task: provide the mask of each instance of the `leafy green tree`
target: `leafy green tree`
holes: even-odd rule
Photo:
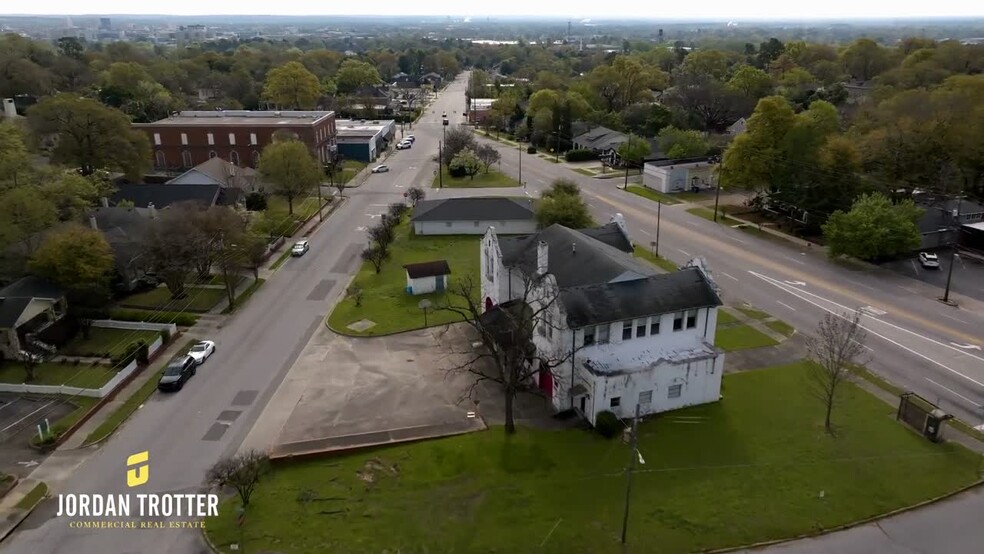
[[[316,106],[321,96],[321,87],[318,77],[298,62],[289,62],[281,66],[271,69],[267,75],[263,89],[263,98],[281,107],[295,109],[311,109]]]
[[[52,152],[52,161],[74,165],[84,175],[91,175],[98,169],[123,171],[131,180],[139,180],[150,165],[152,155],[149,141],[146,134],[132,129],[128,117],[118,110],[103,105],[95,100],[68,93],[63,93],[42,100],[28,111],[28,123],[34,131],[41,135],[58,135],[57,145]]]
[[[24,142],[21,130],[13,124],[7,123],[0,123],[0,192],[9,186],[15,187],[22,181],[24,176],[31,168],[30,156]]]
[[[119,62],[111,64],[101,75],[100,99],[109,106],[118,108],[138,122],[148,122],[163,118],[180,107],[179,103],[166,88],[154,79],[142,65],[134,62]]]
[[[781,174],[783,138],[793,126],[796,115],[788,102],[783,97],[771,96],[760,100],[753,114],[748,120],[746,132],[736,137],[724,154],[723,162],[720,169],[722,184],[754,191],[766,191],[778,184],[774,176]]]
[[[660,131],[670,124],[672,112],[661,104],[634,104],[627,107],[619,114],[621,120],[628,131],[646,137],[656,136]]]
[[[84,42],[78,38],[74,37],[61,37],[56,42],[56,47],[61,55],[77,60],[83,60],[85,47]]]
[[[579,229],[589,227],[593,224],[587,205],[579,194],[548,194],[544,192],[537,204],[535,215],[540,228],[545,228],[556,223],[573,229]]]
[[[376,68],[372,64],[351,59],[347,59],[341,63],[335,77],[335,81],[339,91],[344,94],[350,94],[365,86],[378,84],[382,81]]]
[[[864,194],[856,200],[849,212],[838,211],[831,215],[822,228],[831,256],[847,255],[865,260],[880,261],[918,249],[921,242],[918,222],[924,212],[909,199],[895,204],[882,193]]]
[[[773,88],[773,79],[767,72],[749,65],[741,65],[728,81],[728,87],[738,91],[751,98],[758,99],[770,94]]]
[[[629,135],[628,139],[624,143],[620,144],[617,150],[618,155],[626,169],[625,176],[625,187],[627,187],[628,181],[628,171],[629,167],[641,167],[643,159],[652,152],[648,141],[635,135]]]
[[[82,176],[73,171],[62,171],[50,169],[46,171],[40,171],[37,179],[42,183],[39,187],[39,192],[56,207],[59,221],[76,221],[81,219],[83,215],[99,198],[103,192],[97,179],[92,176]]]
[[[452,161],[457,154],[463,150],[468,149],[474,150],[478,147],[474,137],[470,130],[461,126],[448,127],[444,135],[444,144],[442,149],[443,163],[449,167]]]
[[[564,178],[560,178],[553,181],[548,189],[544,190],[541,194],[541,197],[546,198],[556,198],[562,196],[580,196],[580,186],[572,180]]]
[[[306,145],[298,140],[289,139],[276,141],[266,147],[261,154],[258,169],[264,180],[271,185],[273,193],[284,197],[288,202],[289,214],[293,216],[293,203],[295,199],[306,195],[321,182],[322,170],[317,160],[311,153]]]
[[[842,62],[852,77],[861,81],[866,81],[871,79],[888,69],[892,63],[889,51],[868,38],[859,38],[842,53]]]
[[[465,148],[455,155],[450,162],[449,169],[453,175],[460,174],[468,175],[472,180],[476,174],[482,170],[483,163],[473,149]]]
[[[58,212],[56,206],[41,194],[37,187],[31,186],[22,186],[10,190],[0,196],[0,224],[3,230],[0,237],[4,246],[18,245],[25,255],[31,255],[40,243],[40,234],[56,223],[58,218]]]
[[[691,130],[682,130],[671,126],[663,129],[660,133],[657,140],[661,151],[668,157],[674,159],[702,156],[706,154],[709,148],[704,134],[699,131]]]
[[[32,257],[29,266],[36,273],[61,287],[66,293],[70,314],[82,324],[83,335],[87,337],[93,319],[100,316],[109,299],[108,290],[115,262],[112,250],[101,232],[78,225],[74,225],[49,234]]]

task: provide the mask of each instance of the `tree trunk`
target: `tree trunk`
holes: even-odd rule
[[[506,388],[505,393],[505,432],[508,434],[515,434],[514,411],[513,406],[515,394],[515,391]]]
[[[289,214],[287,215],[292,216],[293,214],[293,199],[294,199],[292,195],[288,196],[287,197],[289,210]]]
[[[230,312],[234,307],[235,300],[234,291],[230,277],[227,269],[223,269],[223,274],[227,292],[229,304],[229,308]]]
[[[833,398],[829,398],[826,406],[825,421],[825,430],[828,434],[832,434],[831,421],[831,414],[833,406]]]
[[[253,270],[254,278],[255,281],[259,279],[258,272],[259,265],[254,265],[252,269]]]

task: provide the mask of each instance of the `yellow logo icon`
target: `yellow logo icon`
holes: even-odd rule
[[[127,483],[128,487],[136,487],[147,483],[149,479],[149,452],[146,451],[131,455],[127,459]]]

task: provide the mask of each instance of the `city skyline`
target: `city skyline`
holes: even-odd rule
[[[218,0],[208,3],[180,0],[170,2],[165,12],[159,4],[137,5],[119,0],[97,0],[86,3],[85,13],[78,13],[78,3],[63,0],[55,0],[40,6],[32,5],[30,11],[4,13],[0,15],[69,16],[127,15],[202,16],[229,14],[259,16],[392,16],[513,17],[597,18],[607,20],[622,18],[664,20],[682,19],[699,20],[828,20],[937,18],[944,17],[978,17],[984,15],[984,7],[959,0],[941,0],[930,5],[914,2],[896,3],[882,2],[862,3],[846,0],[835,0],[806,7],[773,0],[740,6],[724,0],[708,0],[697,7],[687,4],[652,7],[650,13],[631,2],[604,5],[584,0],[572,0],[564,4],[563,12],[550,3],[534,4],[520,0],[501,0],[497,3],[463,9],[460,3],[446,1],[410,4],[393,0],[381,0],[374,4],[376,13],[365,13],[366,7],[360,4],[336,5],[329,8],[312,8],[309,4],[292,0],[278,3],[273,14],[268,2]]]

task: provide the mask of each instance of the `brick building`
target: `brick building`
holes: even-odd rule
[[[242,167],[256,167],[262,149],[272,142],[273,133],[280,131],[292,133],[309,147],[319,160],[324,162],[330,159],[336,150],[336,134],[335,115],[333,111],[264,111],[227,110],[223,111],[183,111],[164,119],[151,123],[135,123],[132,127],[148,134],[154,154],[154,167],[159,170],[179,171],[192,168],[212,158],[218,157]]]

